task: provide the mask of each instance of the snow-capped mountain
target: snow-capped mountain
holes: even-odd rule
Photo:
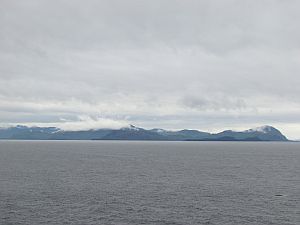
[[[271,132],[278,131],[278,130],[271,126],[267,125],[259,127],[258,127],[246,130],[244,132],[250,133],[253,132],[259,132],[266,133]]]

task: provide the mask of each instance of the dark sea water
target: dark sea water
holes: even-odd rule
[[[76,225],[106,224],[119,225],[135,224],[172,225],[203,224],[238,225],[249,224],[258,225],[262,224],[270,225],[300,224],[300,143],[278,143],[182,142],[70,141],[0,141],[0,225],[11,225],[69,224]]]

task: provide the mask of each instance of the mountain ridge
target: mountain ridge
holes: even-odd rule
[[[289,141],[278,129],[267,125],[242,131],[237,131],[227,130],[217,133],[210,133],[197,130],[193,130],[185,129],[176,131],[172,131],[159,128],[147,129],[136,127],[132,125],[118,129],[107,129],[109,128],[72,131],[68,131],[55,127],[31,127],[20,125],[6,128],[0,128],[0,139],[25,140],[146,140],[169,141]]]

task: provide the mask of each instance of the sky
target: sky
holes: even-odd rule
[[[214,132],[226,129],[241,130],[263,125],[273,125],[291,139],[300,139],[300,0],[294,0],[114,0],[28,0],[24,1],[12,0],[0,0],[0,126],[19,124],[45,126],[53,125],[69,130],[124,127],[130,124],[144,128],[191,129]]]

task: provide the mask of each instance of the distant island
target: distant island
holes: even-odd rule
[[[219,133],[211,133],[194,130],[190,130],[186,129],[177,131],[171,131],[157,128],[153,129],[144,129],[131,125],[128,127],[117,129],[96,129],[77,131],[66,131],[56,127],[31,127],[18,125],[13,127],[4,128],[0,128],[0,139],[25,140],[142,140],[165,141],[289,141],[279,130],[271,126],[264,126],[243,131],[238,131],[226,130]]]

